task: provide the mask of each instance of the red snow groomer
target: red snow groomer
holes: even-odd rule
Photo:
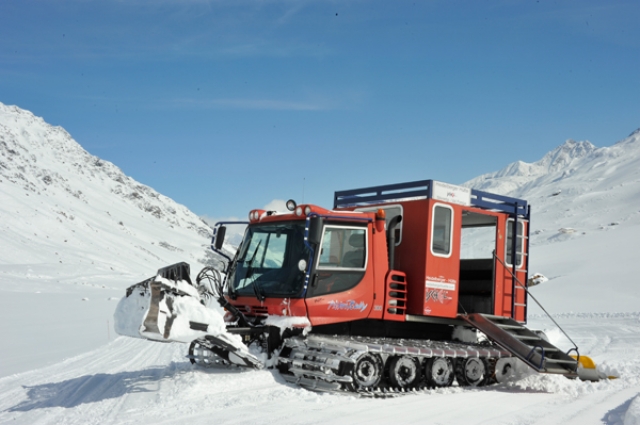
[[[252,210],[243,238],[234,256],[222,248],[229,222],[216,224],[211,248],[228,258],[223,274],[206,267],[199,275],[195,286],[201,296],[212,295],[227,311],[225,332],[215,323],[179,305],[194,294],[176,287],[175,282],[190,282],[188,266],[183,263],[159,270],[159,276],[134,286],[149,298],[149,308],[139,332],[144,337],[159,340],[192,340],[188,355],[192,362],[205,365],[232,364],[255,367],[275,366],[287,380],[315,390],[368,392],[423,387],[444,387],[453,384],[479,386],[502,380],[512,372],[517,358],[540,373],[560,374],[571,378],[600,379],[591,360],[572,348],[567,354],[548,342],[543,334],[527,329],[529,228],[530,208],[526,201],[430,180],[335,192],[333,210],[288,201],[288,213]],[[188,321],[189,333],[172,339],[172,327]],[[479,343],[477,329],[488,337]]]

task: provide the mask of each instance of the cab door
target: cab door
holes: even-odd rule
[[[316,263],[310,279],[306,301],[311,325],[319,325],[349,321],[367,318],[372,308],[373,302],[373,273],[369,265],[371,261],[371,226],[334,223],[325,223],[322,236],[316,258]]]
[[[525,322],[527,311],[527,295],[524,287],[527,282],[528,254],[527,250],[528,244],[529,224],[527,220],[509,218],[503,221],[502,231],[505,236],[501,246],[497,246],[498,257],[501,261],[496,264],[497,275],[500,279],[498,283],[502,288],[503,299],[496,299],[496,314],[513,318],[518,321]],[[514,239],[514,221],[516,230]]]
[[[429,204],[430,210],[428,228],[428,241],[427,256],[425,265],[424,300],[423,315],[452,318],[457,316],[459,276],[460,246],[460,234],[461,210],[459,206],[431,200]]]

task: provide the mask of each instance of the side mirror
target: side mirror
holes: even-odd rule
[[[213,245],[216,250],[221,250],[222,247],[224,242],[226,232],[226,228],[225,226],[221,226],[217,228],[213,237]]]
[[[323,218],[315,216],[317,217],[311,217],[310,221],[308,235],[308,242],[316,245],[320,244],[322,236],[323,228]]]

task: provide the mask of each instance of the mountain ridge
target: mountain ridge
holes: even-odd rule
[[[0,116],[4,116],[0,123],[0,154],[7,161],[0,161],[0,176],[13,183],[22,183],[24,189],[32,192],[46,191],[51,184],[58,182],[66,192],[79,199],[83,199],[83,193],[72,188],[68,183],[69,179],[62,174],[60,169],[51,169],[39,166],[45,153],[58,160],[60,166],[64,165],[67,171],[89,181],[97,179],[105,183],[113,183],[110,188],[111,192],[132,203],[142,210],[177,226],[192,227],[199,227],[201,232],[208,233],[206,224],[199,218],[186,222],[182,216],[176,214],[177,210],[191,213],[185,206],[177,204],[169,198],[127,176],[114,164],[91,154],[81,147],[64,128],[46,123],[44,119],[16,106],[7,106],[0,103]],[[5,123],[13,117],[15,123],[20,125],[19,134]],[[40,155],[33,153],[34,147]]]
[[[624,155],[624,150],[635,150],[634,160],[640,157],[640,128],[625,138],[611,146],[598,148],[588,141],[576,141],[570,138],[564,143],[546,154],[538,161],[531,163],[516,161],[497,171],[483,174],[464,183],[463,186],[470,187],[480,190],[494,191],[501,194],[509,194],[517,196],[521,196],[528,188],[549,181],[543,178],[552,175],[555,180],[560,180],[569,176],[578,169],[588,166],[595,168],[602,166],[607,160],[614,160]]]
[[[31,244],[49,246],[56,255],[58,264],[87,262],[90,257],[97,270],[105,268],[127,271],[135,274],[150,273],[167,263],[189,260],[207,264],[214,256],[207,248],[212,229],[201,219],[184,206],[126,175],[114,164],[89,153],[62,127],[49,125],[44,119],[16,106],[0,105],[0,214],[6,217],[4,225],[0,225],[0,233],[11,247],[0,253],[0,264],[31,263],[43,264],[52,262],[46,253],[30,249]]]

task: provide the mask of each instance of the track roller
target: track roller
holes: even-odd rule
[[[408,356],[395,356],[388,360],[387,375],[391,386],[402,389],[409,389],[418,387],[421,379],[421,370],[419,362],[416,358]]]
[[[376,354],[368,353],[364,353],[357,358],[353,367],[352,374],[353,382],[349,384],[351,391],[356,391],[360,389],[376,388],[382,380],[384,371],[382,359]]]
[[[424,366],[427,385],[430,387],[447,387],[451,385],[455,376],[454,369],[451,361],[449,358],[441,357],[433,357],[426,360]]]
[[[495,370],[493,374],[496,383],[503,383],[510,379],[515,373],[515,366],[516,358],[501,358],[494,362],[495,364]]]
[[[457,381],[460,386],[482,386],[487,384],[492,374],[491,375],[489,364],[486,359],[478,357],[469,357],[456,360],[455,373]]]

